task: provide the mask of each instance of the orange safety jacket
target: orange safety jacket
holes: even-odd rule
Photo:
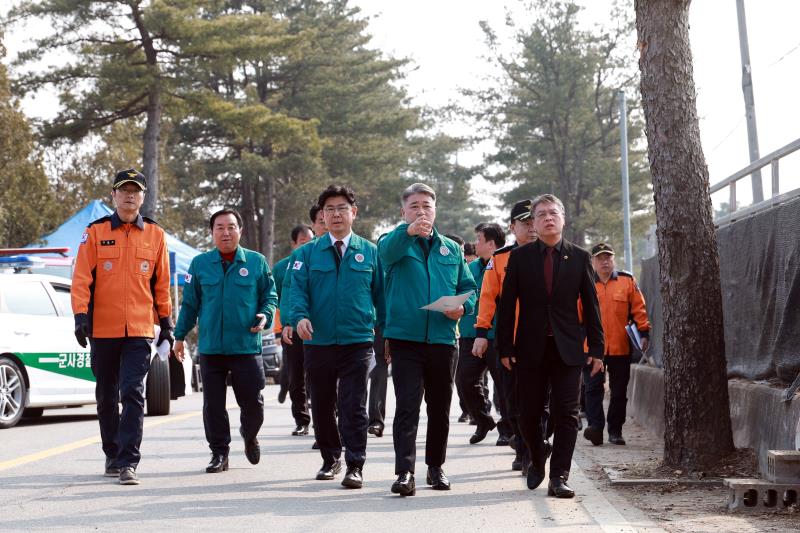
[[[475,324],[476,338],[487,338],[488,332],[493,326],[497,305],[502,292],[502,288],[511,251],[519,245],[515,243],[495,251],[485,270],[481,288],[477,319]],[[519,303],[517,301],[515,324],[518,320],[519,314]]]
[[[644,298],[632,274],[624,271],[614,271],[608,281],[604,284],[596,274],[596,289],[600,306],[601,320],[605,337],[605,356],[626,356],[630,354],[629,339],[625,328],[631,321],[635,323],[643,338],[649,337],[650,325],[646,310]],[[581,305],[579,300],[579,312]]]
[[[160,319],[171,315],[169,259],[164,231],[153,221],[140,215],[131,225],[123,223],[116,212],[92,222],[83,234],[75,263],[71,293],[72,308],[75,314],[84,313],[89,314],[90,336],[98,338],[154,337],[154,324]]]

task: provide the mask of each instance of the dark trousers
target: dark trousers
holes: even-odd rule
[[[283,351],[284,363],[287,367],[288,379],[288,386],[292,415],[296,424],[306,426],[310,424],[310,416],[308,408],[308,399],[306,387],[306,379],[304,367],[304,351],[303,342],[295,331],[292,337],[293,345],[283,344]]]
[[[249,440],[256,437],[263,423],[264,417],[264,403],[261,391],[266,385],[261,354],[247,355],[211,355],[201,354],[199,358],[203,389],[203,419],[206,437],[212,453],[228,456],[231,439],[229,419],[226,407],[227,377],[230,372],[233,391],[240,410],[241,433],[244,439]]]
[[[372,343],[361,343],[357,344],[320,346],[306,344],[304,348],[305,352],[305,365],[314,421],[314,433],[325,465],[330,465],[340,459],[343,443],[345,448],[345,460],[348,467],[363,467],[366,455],[368,419],[366,407],[368,370],[372,351]],[[337,410],[339,419],[337,428]]]
[[[388,365],[385,358],[383,339],[376,335],[376,342],[374,346],[374,350],[375,366],[369,374],[369,395],[368,404],[369,426],[375,425],[384,428],[386,405],[388,374]]]
[[[395,453],[395,473],[414,472],[416,459],[416,441],[421,403],[424,395],[427,406],[426,462],[427,466],[440,467],[445,463],[449,428],[449,414],[453,389],[453,361],[457,356],[455,346],[440,344],[430,344],[398,340],[390,340],[393,370],[392,375],[396,398],[396,411],[393,426],[393,438]]]
[[[107,458],[113,460],[120,469],[129,466],[136,468],[141,458],[139,449],[143,433],[144,405],[144,380],[150,366],[151,346],[151,339],[129,337],[125,338],[91,338],[91,368],[96,380],[95,392],[102,444],[102,448]],[[118,412],[120,400],[122,404],[122,413]]]
[[[605,356],[605,372],[590,376],[591,366],[584,367],[583,378],[585,385],[585,406],[588,425],[603,431],[605,424],[606,418],[603,406],[605,378],[608,373],[610,393],[610,401],[607,417],[609,435],[621,435],[623,425],[626,418],[627,391],[630,375],[631,356]]]
[[[550,386],[550,418],[554,428],[553,450],[550,462],[550,478],[568,477],[578,430],[579,396],[582,366],[569,366],[564,363],[560,356],[553,337],[547,337],[543,359],[537,366],[529,367],[518,366],[513,369],[516,375],[516,391],[520,416],[518,420],[521,433],[530,451],[534,465],[544,457],[542,417],[548,396],[548,382]]]
[[[483,357],[479,358],[472,355],[472,350],[475,339],[462,337],[459,341],[459,351],[456,384],[460,389],[470,415],[480,426],[486,426],[492,423],[491,409],[492,405],[486,394],[487,390],[484,381],[488,372],[492,377],[496,388],[502,389],[502,381],[505,377],[501,375],[499,359],[492,342]],[[495,394],[495,406],[501,418],[498,424],[498,432],[505,437],[510,437],[513,433],[508,414],[506,393]]]
[[[289,377],[289,366],[287,362],[286,347],[288,346],[284,343],[281,343],[282,349],[282,362],[279,374],[279,391],[288,391]]]

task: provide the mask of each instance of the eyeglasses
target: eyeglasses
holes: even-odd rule
[[[326,206],[323,211],[327,214],[331,214],[335,213],[342,214],[346,213],[351,210],[351,206],[347,205],[342,205],[338,206]]]

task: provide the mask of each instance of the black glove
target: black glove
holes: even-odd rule
[[[75,323],[74,332],[77,341],[81,347],[86,348],[87,346],[87,339],[89,335],[88,315],[85,313],[79,313],[74,315],[74,319]]]
[[[165,339],[169,344],[171,350],[174,346],[175,338],[173,334],[172,335],[173,327],[170,317],[162,317],[159,322],[160,327],[160,331],[156,346],[159,346]]]

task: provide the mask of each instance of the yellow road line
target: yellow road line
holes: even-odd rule
[[[45,459],[91,445],[100,443],[101,439],[99,435],[98,436],[87,438],[16,458],[11,460],[0,462],[0,471],[2,471],[34,462]],[[171,417],[167,417],[157,420],[149,420],[144,424],[144,428],[150,428],[165,424],[179,421],[200,415],[200,410]]]
[[[98,435],[38,452],[19,457],[15,459],[0,462],[0,471],[6,470],[48,458],[101,442],[100,436]],[[150,428],[187,419],[193,417],[201,415],[203,411],[195,411],[179,415],[157,419],[147,419],[144,424],[144,428]],[[225,407],[231,409],[239,408],[237,404],[230,404]],[[271,401],[273,398],[265,399],[265,402]]]

